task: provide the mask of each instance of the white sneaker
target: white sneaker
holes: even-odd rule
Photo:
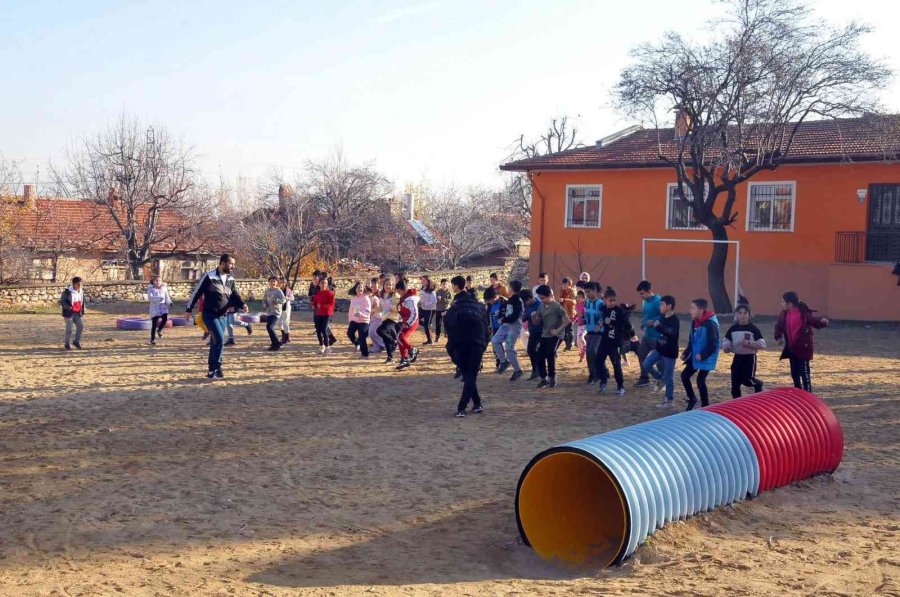
[[[324,346],[320,346],[320,350],[319,351],[320,355],[325,355],[326,353],[326,347]]]
[[[328,346],[325,350],[324,354],[327,356],[332,354],[333,350],[331,346]]]

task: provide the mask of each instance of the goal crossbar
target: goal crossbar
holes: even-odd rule
[[[646,248],[648,242],[664,242],[687,243],[703,243],[718,244],[735,245],[735,277],[733,301],[737,302],[739,295],[740,255],[740,241],[731,240],[692,239],[654,238],[642,238],[642,271],[641,278],[647,280],[646,263]]]

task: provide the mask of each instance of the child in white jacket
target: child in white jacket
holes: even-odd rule
[[[147,292],[149,303],[149,314],[151,318],[151,330],[150,345],[156,345],[156,337],[162,338],[162,331],[167,323],[168,317],[169,307],[172,303],[171,296],[166,285],[161,280],[161,276],[157,275],[152,278]]]

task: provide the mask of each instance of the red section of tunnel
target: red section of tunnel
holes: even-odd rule
[[[760,467],[760,479],[759,492],[784,485],[816,474],[835,471],[841,460],[843,452],[843,434],[836,417],[822,400],[813,394],[794,388],[777,388],[730,401],[716,404],[705,409],[725,417],[735,423],[747,436],[756,452]]]

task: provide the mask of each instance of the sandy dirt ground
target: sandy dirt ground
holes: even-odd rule
[[[602,571],[569,571],[539,560],[518,538],[512,505],[518,474],[534,454],[553,445],[661,416],[658,393],[630,388],[625,398],[601,397],[586,388],[576,352],[561,356],[560,388],[548,392],[492,374],[481,376],[487,413],[459,420],[452,417],[460,386],[453,378],[442,346],[426,347],[414,368],[400,374],[377,359],[360,361],[337,324],[341,343],[332,357],[317,356],[307,314],[294,314],[295,341],[280,353],[269,353],[263,327],[226,351],[225,381],[205,381],[205,351],[196,328],[172,328],[158,347],[149,347],[144,332],[116,331],[113,312],[89,312],[83,352],[61,351],[62,320],[57,314],[0,316],[0,595],[625,595],[900,595],[900,389],[900,328],[836,325],[818,334],[819,353],[813,365],[814,385],[840,418],[847,438],[844,461],[838,473],[805,481],[662,529],[622,566]],[[761,356],[760,375],[770,387],[790,382],[786,369],[772,349]],[[727,368],[710,377],[714,401],[727,399]],[[142,315],[144,305],[118,308]],[[762,323],[763,332],[771,338],[772,323]],[[636,364],[625,371],[634,379]]]

